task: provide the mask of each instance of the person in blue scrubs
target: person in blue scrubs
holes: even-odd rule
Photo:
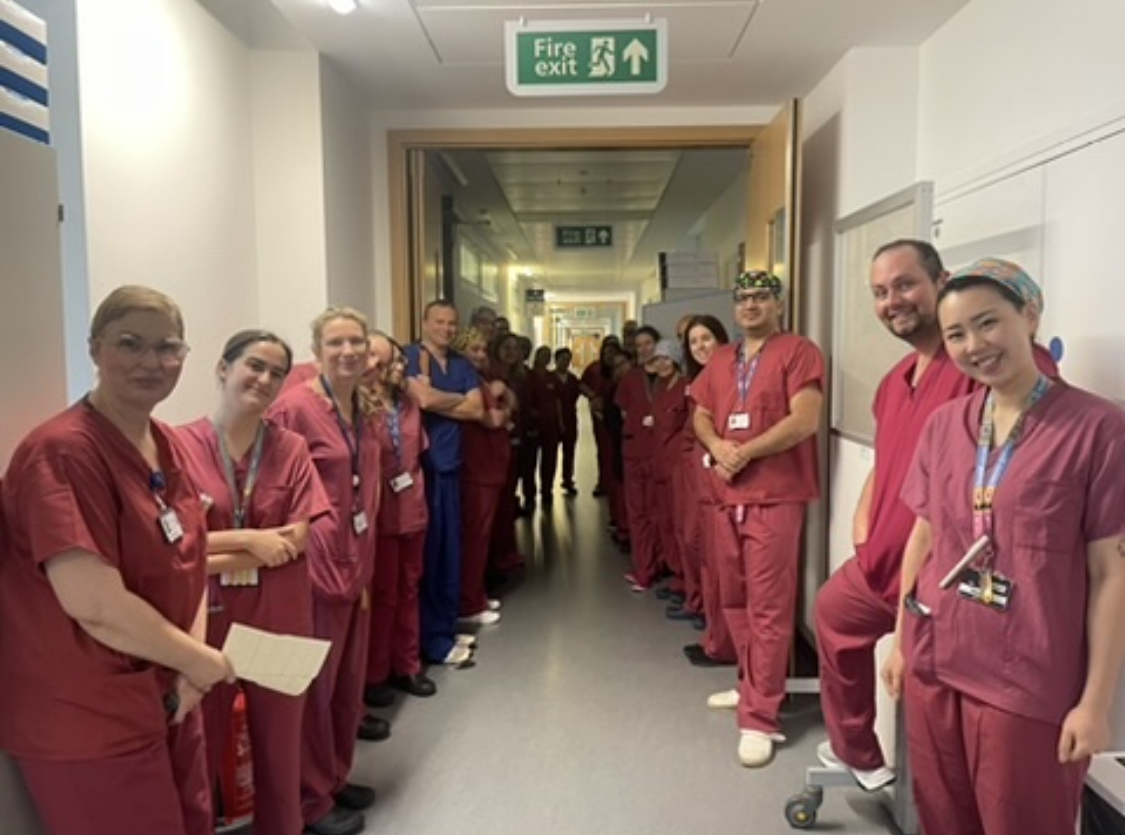
[[[461,561],[461,506],[460,501],[461,421],[488,421],[489,415],[483,404],[477,373],[469,361],[449,348],[457,334],[458,316],[456,308],[448,301],[438,300],[428,303],[423,314],[421,340],[405,347],[404,351],[407,361],[407,392],[424,409],[423,419],[430,446],[423,457],[426,494],[430,520],[426,536],[424,572],[420,597],[421,649],[427,661],[458,667],[471,660],[472,648],[457,642],[457,631]]]

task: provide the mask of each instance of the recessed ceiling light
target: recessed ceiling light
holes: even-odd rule
[[[357,0],[326,0],[327,6],[337,13],[342,15],[346,15],[354,12],[357,8]]]

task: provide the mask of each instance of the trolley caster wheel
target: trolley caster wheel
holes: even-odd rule
[[[791,796],[786,802],[784,811],[787,823],[794,829],[808,829],[814,826],[817,818],[817,812],[820,804],[817,798],[807,792]]]

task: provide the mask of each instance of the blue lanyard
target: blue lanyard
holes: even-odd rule
[[[338,424],[350,454],[352,473],[352,483],[354,488],[359,488],[361,481],[361,473],[360,462],[362,421],[360,419],[356,392],[352,397],[352,414],[354,430],[354,445],[352,438],[352,433],[336,401],[329,383],[325,375],[321,374],[319,380],[332,405],[337,419]]]
[[[386,411],[386,422],[389,432],[398,470],[401,472],[403,468],[402,412],[402,405],[401,400],[395,399],[392,409]]]
[[[241,491],[238,491],[233,459],[229,452],[221,426],[215,422],[214,428],[218,437],[220,457],[232,503],[235,529],[245,528],[251,498],[259,472],[266,430],[264,422],[259,422],[253,446],[246,480]]]
[[[748,363],[744,359],[745,342],[740,345],[737,352],[737,386],[740,400],[739,405],[740,411],[745,411],[745,404],[764,349],[764,342]]]
[[[1021,438],[1027,413],[1047,392],[1051,382],[1041,374],[1019,413],[1001,449],[992,473],[988,473],[988,460],[995,431],[994,418],[994,396],[990,390],[985,402],[980,431],[978,437],[974,477],[973,510],[974,537],[991,536],[993,525],[993,504],[995,493],[1011,462],[1015,449]]]

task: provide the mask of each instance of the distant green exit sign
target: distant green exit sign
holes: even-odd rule
[[[667,20],[659,19],[650,22],[578,21],[526,23],[510,21],[505,23],[505,57],[507,85],[510,92],[517,96],[609,95],[658,93],[667,84]]]
[[[612,225],[585,225],[583,226],[556,226],[556,248],[564,248],[609,247],[613,245]]]

